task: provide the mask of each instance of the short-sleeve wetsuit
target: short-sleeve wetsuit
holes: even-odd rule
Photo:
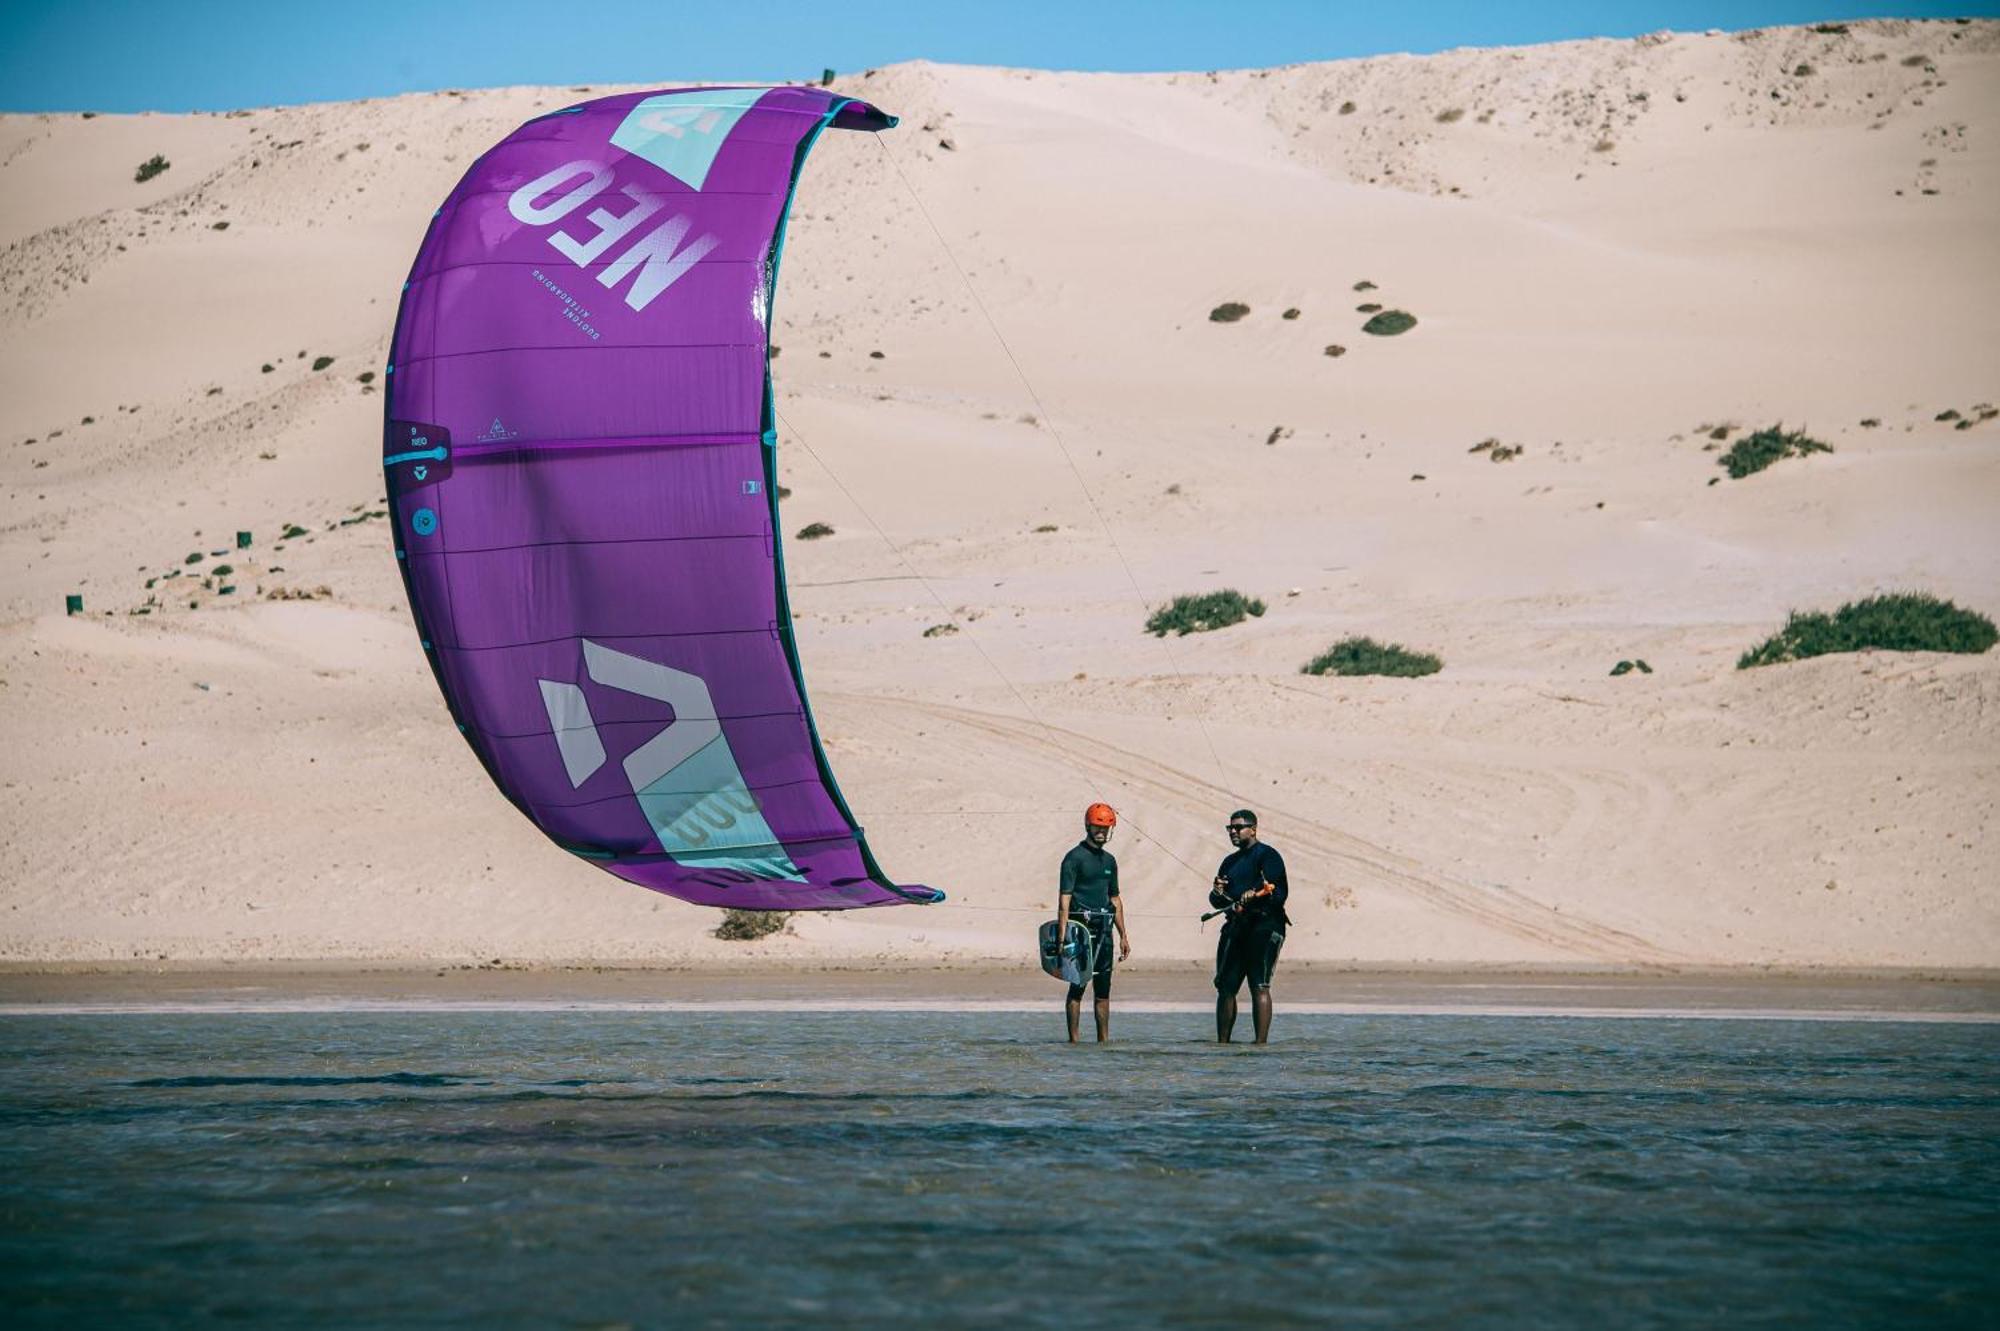
[[[1058,892],[1071,898],[1071,915],[1089,928],[1094,952],[1092,987],[1096,998],[1109,997],[1114,959],[1114,914],[1111,900],[1119,896],[1116,859],[1111,852],[1085,839],[1068,851],[1061,862]],[[1073,985],[1068,996],[1073,1000],[1082,997],[1083,985]]]
[[[1235,850],[1223,860],[1216,875],[1226,881],[1226,889],[1211,890],[1210,901],[1217,908],[1228,907],[1269,882],[1274,890],[1227,916],[1218,941],[1214,982],[1219,993],[1235,994],[1247,978],[1253,989],[1269,988],[1289,920],[1284,906],[1288,898],[1288,883],[1283,858],[1274,848],[1260,842]]]

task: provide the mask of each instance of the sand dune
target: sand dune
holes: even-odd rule
[[[2000,615],[2000,423],[1934,419],[2000,400],[2000,24],[1875,22],[1144,77],[902,64],[839,83],[905,119],[891,135],[827,135],[802,179],[774,318],[787,530],[825,520],[836,536],[787,548],[807,677],[835,771],[889,870],[951,891],[947,906],[797,918],[789,935],[750,945],[709,938],[715,915],[620,884],[552,848],[494,792],[451,725],[413,638],[379,511],[380,372],[400,285],[428,215],[477,153],[528,116],[613,89],[498,89],[208,115],[0,117],[0,961],[399,958],[953,965],[1021,956],[1085,801],[1114,802],[1139,958],[1191,962],[1213,946],[1194,921],[1231,806],[1259,807],[1298,887],[1290,959],[1392,965],[1991,967],[2000,963],[2000,662],[1985,658],[1869,653],[1739,673],[1734,659],[1797,609],[1914,588]],[[1299,664],[1350,632],[1437,652],[1445,671],[1415,680],[1305,678]],[[1140,631],[1149,603],[1227,585],[1266,599],[1265,616],[1222,632],[1162,641]],[[1835,450],[1720,485],[1713,430],[1805,427]],[[1360,332],[1373,302],[1418,316],[1399,338]],[[142,185],[133,169],[157,152],[173,165]]]

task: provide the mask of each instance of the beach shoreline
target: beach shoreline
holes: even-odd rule
[[[0,1016],[92,1012],[201,1012],[525,1010],[1057,1011],[1061,991],[1038,972],[1022,968],[807,967],[734,966],[675,969],[595,964],[548,966],[328,963],[293,965],[265,962],[230,966],[157,964],[144,967],[81,963],[0,966]],[[1410,1013],[1498,1015],[2000,1020],[2000,972],[1892,970],[1821,972],[1719,967],[1671,974],[1580,968],[1369,968],[1310,965],[1287,969],[1275,988],[1281,1011],[1347,1014]],[[1191,965],[1121,970],[1115,1000],[1127,1011],[1199,1012],[1211,1002],[1206,968]]]

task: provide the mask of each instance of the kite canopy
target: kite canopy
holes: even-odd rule
[[[832,778],[807,705],[786,598],[778,528],[768,325],[785,218],[800,166],[822,128],[888,129],[895,118],[817,88],[701,88],[625,95],[580,104],[525,124],[477,161],[435,215],[404,290],[388,378],[384,460],[397,551],[420,637],[455,720],[500,790],[559,845],[630,881],[692,902],[756,909],[833,909],[941,899],[933,888],[894,885],[880,871]]]

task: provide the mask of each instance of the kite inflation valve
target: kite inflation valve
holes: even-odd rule
[[[81,594],[67,594],[65,598],[65,605],[66,615],[72,616],[82,613],[84,609],[84,600]]]
[[[235,536],[235,545],[237,549],[248,549],[252,543],[252,533],[248,531],[236,531]]]

